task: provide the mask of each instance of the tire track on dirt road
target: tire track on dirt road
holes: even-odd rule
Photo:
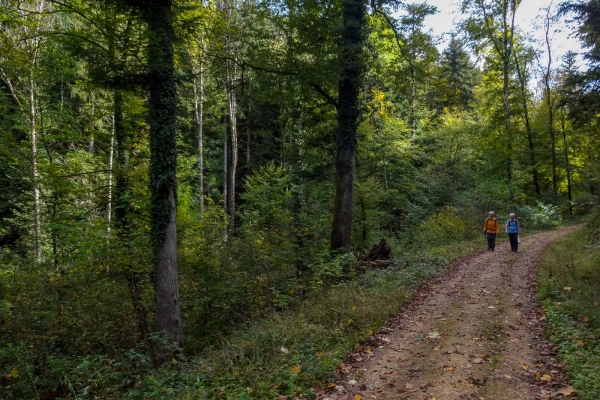
[[[464,259],[435,281],[398,315],[369,339],[369,344],[359,347],[356,353],[351,354],[338,370],[336,386],[319,392],[317,398],[334,400],[367,399],[414,399],[459,400],[476,399],[497,400],[562,398],[556,392],[567,384],[561,370],[565,367],[554,360],[555,351],[546,340],[544,319],[536,295],[537,266],[543,249],[555,239],[579,228],[574,226],[524,237],[518,253],[511,252],[508,242],[497,245],[495,252],[485,251]]]

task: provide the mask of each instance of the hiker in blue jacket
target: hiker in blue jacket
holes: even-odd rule
[[[518,248],[518,244],[520,231],[520,225],[518,221],[515,217],[515,213],[511,213],[509,219],[506,224],[505,230],[507,234],[508,233],[512,251],[517,252]]]

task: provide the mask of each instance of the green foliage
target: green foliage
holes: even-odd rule
[[[441,245],[449,242],[462,240],[466,232],[466,224],[456,213],[455,209],[451,207],[446,207],[439,212],[429,217],[418,227],[418,231],[422,238],[424,244]]]
[[[325,385],[346,354],[372,335],[391,316],[416,293],[417,288],[437,274],[445,270],[451,262],[471,252],[476,244],[464,242],[460,245],[453,245],[444,256],[427,253],[406,253],[390,269],[371,271],[354,281],[330,285],[321,284],[311,292],[304,302],[282,312],[270,314],[267,318],[250,322],[247,326],[238,328],[222,338],[218,346],[212,349],[205,349],[200,357],[178,355],[175,362],[158,370],[153,369],[152,361],[142,349],[133,348],[118,357],[101,355],[70,357],[55,354],[48,358],[45,375],[37,377],[35,389],[27,379],[27,373],[32,367],[39,352],[24,345],[4,347],[0,356],[7,375],[14,369],[19,376],[9,378],[12,385],[5,394],[26,396],[53,390],[56,397],[67,399],[85,396],[111,396],[166,399],[175,398],[192,398],[215,399],[220,397],[253,399],[272,398],[282,395],[313,395],[314,384]],[[341,264],[350,261],[339,259],[328,267],[339,271]]]
[[[596,399],[600,394],[600,315],[600,306],[598,302],[600,295],[600,286],[597,279],[600,249],[588,242],[589,234],[584,228],[551,244],[544,253],[539,269],[539,295],[543,301],[549,323],[549,334],[552,341],[556,343],[560,350],[560,355],[567,364],[567,371],[572,380],[572,384],[582,399]]]

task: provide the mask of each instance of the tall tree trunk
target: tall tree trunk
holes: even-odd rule
[[[111,230],[112,216],[112,208],[113,186],[113,162],[114,158],[115,136],[115,114],[113,110],[112,119],[112,125],[110,142],[109,157],[108,182],[108,188],[107,211],[107,232],[109,235]]]
[[[116,148],[116,157],[117,165],[115,177],[115,194],[116,200],[114,213],[115,219],[115,224],[118,229],[124,243],[128,246],[129,240],[129,226],[128,222],[130,205],[129,198],[129,173],[128,169],[129,157],[129,153],[126,141],[126,131],[124,123],[123,108],[123,93],[119,90],[115,90],[113,101],[113,121],[114,137]]]
[[[34,193],[34,244],[35,258],[38,265],[41,261],[41,248],[40,195],[40,180],[38,167],[37,132],[37,115],[35,103],[35,92],[36,90],[34,81],[33,72],[31,72],[29,82],[29,99],[31,147],[32,163],[33,195]]]
[[[199,67],[199,84],[197,88],[194,80],[194,86],[195,108],[197,127],[197,143],[199,175],[199,193],[200,211],[201,215],[204,215],[204,177],[203,154],[203,133],[204,99],[204,69],[203,62],[201,59]]]
[[[558,180],[557,168],[556,145],[556,134],[554,129],[553,106],[553,102],[551,96],[551,90],[549,81],[550,69],[547,74],[544,78],[545,88],[545,96],[546,104],[548,108],[548,128],[550,136],[551,142],[551,156],[552,178],[552,185],[553,195],[556,202],[558,194],[557,190]]]
[[[148,116],[150,128],[150,165],[149,169],[151,198],[151,227],[155,261],[154,271],[156,328],[159,333],[165,334],[171,344],[182,348],[184,340],[178,284],[177,244],[176,221],[177,200],[176,169],[177,165],[176,126],[177,100],[173,45],[174,35],[173,27],[172,0],[150,0],[145,3],[146,7],[145,14],[150,30],[148,46],[148,77],[150,91]],[[158,362],[162,364],[170,360],[172,355],[168,346],[163,346],[158,357]]]
[[[411,61],[410,65],[411,77],[411,115],[410,119],[411,129],[411,136],[414,138],[416,135],[416,88],[415,75],[414,68]]]
[[[551,74],[552,56],[550,38],[550,8],[548,8],[546,15],[544,29],[545,27],[545,39],[548,55],[548,61],[545,73],[544,74],[545,96],[546,104],[548,108],[548,127],[551,140],[551,151],[552,173],[552,189],[555,202],[557,201],[558,193],[558,179],[557,168],[556,145],[556,134],[554,128],[554,107],[550,84]]]
[[[521,69],[518,60],[516,52],[514,55],[515,63],[521,91],[521,101],[523,109],[524,120],[527,134],[530,164],[532,169],[532,178],[534,185],[536,196],[539,197],[541,193],[540,189],[538,172],[536,164],[535,151],[532,131],[530,122],[528,109],[526,88],[527,84],[524,73]]]
[[[509,65],[508,60],[503,60],[503,99],[504,107],[505,127],[505,131],[508,142],[507,151],[508,149],[507,164],[507,180],[509,184],[512,182],[512,146],[511,123],[510,109],[509,96]]]
[[[230,58],[227,61],[226,81],[229,113],[230,154],[231,158],[229,164],[229,178],[227,198],[228,202],[227,206],[229,215],[229,231],[233,232],[235,225],[235,204],[236,180],[238,156],[237,112],[236,67],[234,63]],[[226,40],[228,48],[231,45],[229,35]],[[229,57],[233,57],[230,52]]]
[[[566,133],[565,120],[564,109],[561,115],[561,122],[562,134],[564,149],[565,165],[567,181],[567,188],[569,207],[569,213],[571,216],[573,212],[572,195],[571,170],[569,155],[569,150]]]
[[[229,121],[227,116],[225,119],[227,124],[226,133],[223,146],[223,188],[224,204],[223,202],[225,220],[227,219],[228,209],[228,177],[229,165],[228,159],[229,147],[228,145],[230,133],[229,132],[230,126]],[[224,230],[224,237],[227,241],[227,228],[225,225]]]
[[[364,26],[365,22],[366,6],[363,0],[342,0],[343,26],[341,34],[339,59],[341,64],[339,83],[336,171],[336,192],[333,216],[333,222],[330,248],[336,251],[349,252],[351,235],[353,205],[356,141],[356,133],[360,112],[358,99],[365,67],[361,55],[365,38]]]

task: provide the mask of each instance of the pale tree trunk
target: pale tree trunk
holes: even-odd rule
[[[30,74],[29,88],[30,118],[31,129],[30,133],[31,137],[32,173],[33,179],[34,209],[34,237],[35,257],[38,264],[41,262],[41,233],[40,210],[40,192],[38,162],[37,137],[37,117],[35,103],[35,85],[33,77],[33,73]]]
[[[111,118],[112,122],[112,126],[110,143],[109,158],[108,184],[107,215],[107,232],[109,235],[111,230],[112,214],[112,205],[113,183],[113,164],[114,154],[115,132],[115,116],[114,111]]]
[[[94,152],[95,141],[94,128],[94,122],[95,106],[94,106],[96,101],[94,97],[93,92],[90,96],[90,99],[92,103],[91,111],[90,126],[90,135],[88,145],[88,153],[93,154]],[[114,133],[113,136],[114,138]]]
[[[197,142],[199,177],[199,192],[200,212],[203,217],[204,213],[204,178],[203,155],[203,140],[204,92],[204,69],[203,62],[201,59],[199,67],[199,83],[197,88],[195,79],[194,81],[194,85],[195,109],[197,125]]]
[[[231,60],[232,55],[228,46],[232,44],[228,35],[226,41],[228,48],[228,55],[226,77],[229,114],[230,151],[229,174],[228,192],[227,197],[228,202],[227,206],[229,215],[229,230],[233,232],[235,225],[235,196],[236,174],[238,158],[237,112],[236,76],[237,72],[236,66],[233,60]],[[231,19],[231,11],[230,12]]]
[[[225,139],[224,137],[223,152],[223,195],[224,201],[223,205],[224,209],[224,215],[225,221],[227,221],[228,205],[228,169],[229,171],[228,162],[228,156],[229,148],[228,143],[229,139],[229,131],[230,127],[228,117],[225,117],[227,125]],[[224,239],[227,240],[227,225],[224,228]]]
[[[512,181],[512,144],[511,123],[510,109],[509,98],[509,79],[508,62],[505,62],[503,66],[503,100],[504,104],[505,126],[505,131],[507,136],[508,142],[507,148],[508,152],[507,161],[507,179],[510,185]]]
[[[550,37],[550,7],[548,7],[546,14],[544,29],[545,27],[545,41],[548,53],[548,60],[546,68],[544,72],[545,98],[548,109],[548,126],[551,142],[552,179],[552,188],[555,201],[557,200],[558,194],[558,179],[557,168],[556,145],[556,134],[554,128],[554,107],[551,90],[550,82],[552,69],[551,70],[552,62],[551,44]]]

